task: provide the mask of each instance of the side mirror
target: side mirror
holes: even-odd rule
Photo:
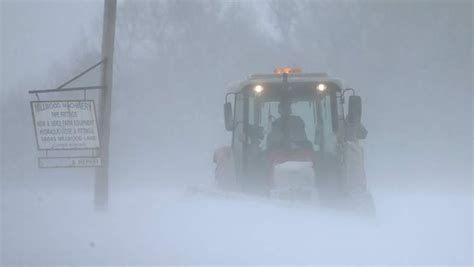
[[[227,131],[232,131],[234,128],[234,124],[232,112],[232,106],[230,102],[226,102],[224,105],[225,126],[225,127]]]
[[[353,95],[349,97],[348,108],[348,113],[346,119],[348,123],[352,123],[359,124],[361,121],[362,107],[361,98],[362,97]]]

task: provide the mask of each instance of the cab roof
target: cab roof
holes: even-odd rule
[[[228,93],[236,93],[242,90],[241,89],[250,85],[264,84],[267,83],[277,83],[283,81],[283,74],[251,74],[248,79],[243,81],[231,83],[228,87]],[[325,83],[333,83],[343,89],[343,81],[337,78],[329,77],[327,73],[295,73],[293,74],[288,74],[288,82],[312,82],[319,83],[317,82]]]

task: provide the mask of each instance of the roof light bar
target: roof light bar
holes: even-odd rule
[[[278,68],[273,71],[274,74],[291,74],[300,73],[302,72],[301,68]]]

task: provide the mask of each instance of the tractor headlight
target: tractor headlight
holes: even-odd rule
[[[264,89],[265,88],[261,85],[256,85],[253,90],[255,90],[253,91],[257,93],[257,94],[261,93]]]
[[[327,86],[325,84],[321,83],[319,84],[318,84],[316,88],[317,88],[318,91],[322,92],[326,90],[327,88]]]

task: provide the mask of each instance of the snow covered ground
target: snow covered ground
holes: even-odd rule
[[[404,193],[380,189],[374,192],[378,213],[376,221],[332,210],[311,208],[300,205],[282,205],[245,199],[232,199],[189,194],[184,186],[175,187],[121,190],[112,193],[108,212],[93,212],[92,193],[67,192],[56,190],[30,191],[6,190],[4,195],[3,224],[3,237],[4,261],[8,264],[41,264],[46,265],[69,264],[287,264],[341,264],[414,265],[418,264],[439,265],[469,265],[472,261],[472,198],[469,194],[421,193]]]

